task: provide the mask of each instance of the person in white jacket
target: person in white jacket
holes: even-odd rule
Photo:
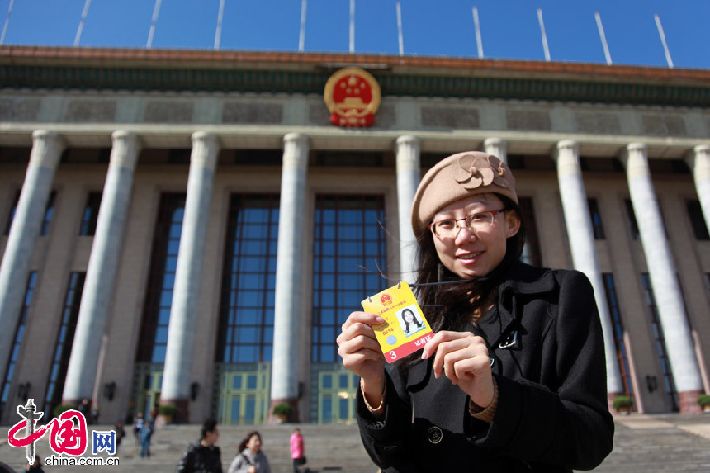
[[[231,464],[227,473],[272,473],[266,456],[261,449],[263,444],[261,434],[257,431],[252,431],[241,441],[238,447],[238,452]]]

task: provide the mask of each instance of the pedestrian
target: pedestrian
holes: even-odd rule
[[[290,437],[290,449],[294,473],[300,473],[300,467],[306,464],[305,448],[304,441],[300,428],[295,428]]]
[[[122,441],[126,434],[123,422],[120,420],[115,423],[114,427],[116,435],[116,451],[119,452]]]
[[[29,472],[38,473],[44,473],[44,471],[42,467],[42,461],[40,456],[39,455],[35,455],[34,462],[31,464],[28,463],[25,468],[25,471]]]
[[[143,424],[140,431],[140,440],[141,444],[140,457],[150,457],[150,446],[155,427],[154,417],[150,416],[144,420]]]
[[[144,422],[143,413],[138,412],[135,417],[133,426],[133,430],[136,447],[140,444],[140,433],[142,429]]]
[[[222,473],[221,453],[219,448],[216,444],[219,438],[219,431],[217,427],[217,423],[214,419],[210,418],[204,421],[201,430],[199,442],[189,445],[178,466],[177,473]]]
[[[601,327],[591,284],[582,272],[536,268],[520,262],[525,236],[514,178],[510,168],[496,157],[480,152],[466,152],[447,157],[430,169],[419,184],[412,205],[412,223],[419,250],[417,285],[418,300],[435,333],[420,351],[396,363],[387,365],[372,328],[385,321],[376,315],[358,311],[350,313],[337,340],[344,366],[362,378],[357,393],[357,422],[366,451],[383,472],[465,471],[488,472],[567,472],[591,469],[599,465],[612,449],[614,427],[607,405],[605,361]]]
[[[263,442],[261,434],[257,431],[253,431],[248,433],[244,439],[238,444],[238,452],[231,464],[228,473],[271,473],[271,471],[268,460],[262,449]]]

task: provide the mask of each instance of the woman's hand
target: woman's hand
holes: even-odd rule
[[[430,341],[424,346],[422,358],[426,359],[434,355],[433,368],[434,375],[437,379],[443,374],[455,385],[465,392],[475,404],[483,408],[487,407],[494,399],[494,387],[488,352],[484,339],[468,332],[441,331],[434,335]]]
[[[381,395],[384,389],[385,377],[384,371],[385,359],[372,327],[374,325],[384,323],[384,318],[363,312],[352,312],[343,325],[341,334],[337,337],[338,353],[343,359],[343,366],[362,378],[363,390],[367,396],[368,402],[374,402],[376,406],[381,399]]]

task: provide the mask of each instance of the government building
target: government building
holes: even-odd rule
[[[178,421],[200,422],[211,414],[226,425],[270,422],[273,405],[290,404],[293,420],[315,423],[353,422],[357,379],[340,365],[335,341],[342,323],[362,299],[402,280],[412,280],[417,269],[409,208],[420,177],[445,155],[466,150],[484,150],[505,160],[514,172],[528,237],[524,258],[535,265],[583,270],[592,282],[604,332],[609,400],[628,395],[636,413],[699,412],[698,395],[710,392],[710,71],[584,64],[376,55],[2,46],[0,56],[0,424],[19,422],[15,408],[30,399],[48,416],[63,403],[85,403],[104,424],[170,404]]]

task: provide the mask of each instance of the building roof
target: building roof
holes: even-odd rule
[[[674,69],[650,67],[553,62],[357,54],[145,49],[86,48],[19,46],[1,46],[0,51],[0,82],[5,88],[206,92],[322,93],[324,83],[333,71],[344,66],[359,66],[369,70],[381,85],[383,96],[467,97],[703,107],[710,107],[710,70]]]

